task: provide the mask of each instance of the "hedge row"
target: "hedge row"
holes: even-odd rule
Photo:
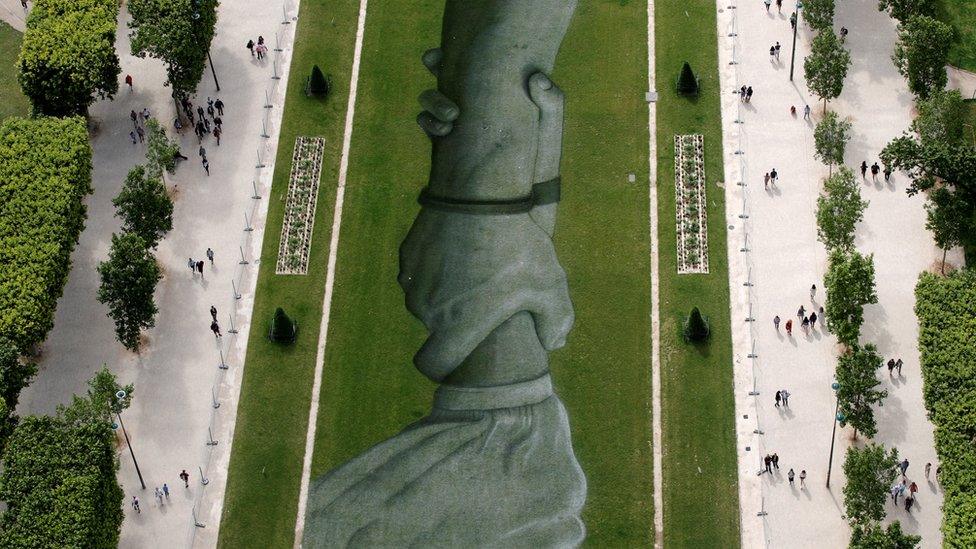
[[[916,312],[920,326],[919,341],[926,407],[935,426],[935,441],[941,467],[940,482],[945,494],[943,509],[943,546],[949,548],[976,548],[976,271],[963,271],[944,277],[923,273],[916,287]]]
[[[0,335],[12,341],[21,352],[42,341],[52,327],[56,303],[62,292],[70,267],[70,255],[83,227],[85,216],[84,197],[91,192],[91,164],[92,152],[84,118],[7,118],[0,125]]]
[[[34,113],[56,116],[66,116],[85,113],[97,93],[101,97],[110,97],[118,91],[119,60],[114,47],[119,6],[118,0],[36,0],[27,21],[19,61],[19,81],[24,92],[31,101]]]

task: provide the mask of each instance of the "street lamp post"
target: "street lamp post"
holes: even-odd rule
[[[829,490],[830,484],[830,479],[832,468],[832,464],[835,440],[836,427],[838,422],[843,422],[845,418],[844,414],[839,412],[839,396],[838,391],[840,387],[840,383],[834,382],[831,386],[835,393],[836,398],[835,411],[831,438],[830,453],[826,483],[826,486]]]
[[[147,489],[133,451],[128,435],[121,418],[121,410],[117,410],[117,415],[119,422],[119,426],[121,427],[134,464],[136,471],[142,487],[142,489]],[[118,400],[123,400],[126,396],[126,392],[123,390],[119,390],[115,395]]]
[[[220,88],[215,71],[214,65],[212,59],[210,49],[210,45],[208,44],[207,56],[215,83],[216,91],[220,91]],[[194,11],[192,18],[199,21],[200,15],[199,11]],[[199,8],[198,4],[198,0],[195,0],[193,5],[195,10]]]
[[[793,27],[793,36],[791,60],[789,81],[793,81],[796,46],[797,30],[799,25],[798,12],[803,3],[798,0],[796,3],[793,18],[794,22]]]

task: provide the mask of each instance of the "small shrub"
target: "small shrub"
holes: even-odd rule
[[[297,334],[297,326],[286,314],[282,308],[278,307],[275,312],[273,317],[269,334],[269,338],[273,341],[278,342],[291,343],[295,341]]]
[[[322,72],[318,65],[313,65],[309,82],[309,94],[315,96],[326,97],[330,90],[330,84]]]
[[[710,330],[707,317],[703,316],[697,307],[694,307],[685,321],[683,333],[686,341],[693,342],[701,342],[707,340],[710,334]]]
[[[697,96],[699,92],[699,83],[697,78],[694,74],[688,62],[684,62],[677,84],[677,92],[682,95]]]

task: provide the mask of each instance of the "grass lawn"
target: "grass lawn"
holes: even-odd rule
[[[0,21],[0,50],[6,54],[0,57],[0,97],[4,97],[0,104],[0,120],[12,116],[27,116],[29,107],[27,99],[23,94],[17,78],[17,61],[21,47],[22,33],[14,29],[5,22]]]
[[[557,249],[568,276],[578,319],[567,347],[552,356],[555,384],[569,411],[575,450],[588,479],[589,493],[584,515],[591,546],[649,546],[653,540],[650,429],[650,335],[648,203],[647,188],[647,110],[642,98],[646,87],[646,5],[638,2],[581,3],[562,49],[553,78],[566,92],[567,106],[563,165],[564,192],[557,229]],[[340,248],[312,477],[324,473],[394,433],[428,412],[434,387],[413,368],[411,358],[425,338],[422,326],[405,311],[402,293],[396,283],[398,247],[417,212],[416,197],[429,172],[429,143],[414,123],[418,94],[435,83],[420,63],[420,53],[439,42],[442,0],[398,0],[370,4]],[[636,172],[638,184],[627,183],[627,172]]]
[[[976,72],[976,3],[969,0],[936,0],[936,17],[940,20],[951,25],[955,35],[949,55],[949,63],[954,66]]]
[[[692,0],[685,2],[655,2],[656,45],[656,80],[660,97],[657,107],[657,153],[659,210],[661,323],[664,543],[667,548],[737,547],[740,540],[734,422],[733,382],[727,261],[724,190],[714,184],[724,179],[717,56],[715,3],[705,0]],[[704,137],[708,208],[709,275],[677,275],[674,176],[674,134],[703,133]],[[711,338],[707,345],[691,346],[684,343],[681,333],[683,320],[696,305],[710,318]],[[702,94],[695,100],[678,97],[673,88],[683,62],[688,61],[702,81]]]
[[[302,0],[277,157],[256,292],[256,296],[219,539],[220,547],[288,547],[292,546],[318,334],[340,154],[359,2],[352,0]],[[274,273],[295,137],[300,135],[325,137],[326,143],[312,245],[313,258],[306,276],[282,276]],[[274,309],[280,305],[299,324],[299,339],[293,347],[278,347],[265,337]],[[314,63],[333,76],[334,93],[325,102],[304,97],[303,85]]]

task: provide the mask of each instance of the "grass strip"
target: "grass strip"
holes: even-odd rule
[[[0,51],[8,53],[0,58],[0,96],[3,100],[0,104],[0,120],[13,116],[26,116],[30,108],[26,97],[22,91],[17,76],[19,71],[17,66],[18,56],[13,52],[21,52],[22,33],[18,31],[5,22],[0,21]]]
[[[227,547],[288,548],[292,546],[323,295],[338,172],[359,2],[352,0],[302,0],[300,8],[272,186],[253,311],[218,546]],[[275,268],[294,144],[297,136],[322,136],[326,140],[311,249],[313,257],[306,276],[275,275]],[[266,335],[275,308],[281,306],[299,325],[298,343],[286,347],[271,343]],[[327,101],[305,97],[304,85],[314,63],[332,76],[333,90]]]
[[[650,305],[647,173],[647,109],[642,97],[646,87],[646,4],[638,2],[581,3],[557,61],[554,79],[566,92],[567,102],[563,164],[564,196],[556,232],[559,256],[568,274],[578,320],[566,348],[551,355],[556,388],[569,410],[575,450],[588,479],[589,493],[584,515],[591,546],[647,546],[653,542],[650,430]],[[397,250],[417,212],[416,197],[429,172],[429,143],[414,123],[418,93],[436,83],[419,62],[420,53],[439,42],[442,0],[398,0],[370,5],[366,35],[336,283],[312,475],[320,475],[394,434],[429,411],[433,388],[413,367],[411,357],[425,339],[421,324],[407,314],[396,278],[398,269]],[[636,183],[628,183],[627,173],[635,172]]]
[[[659,203],[661,356],[664,529],[665,547],[738,547],[740,540],[734,418],[733,382],[724,189],[714,184],[723,180],[722,132],[718,70],[715,3],[703,0],[683,2],[655,2],[656,76],[660,97],[657,106],[657,179]],[[703,133],[704,142],[709,252],[709,275],[677,275],[674,172],[674,134]],[[694,305],[710,318],[711,338],[707,345],[690,346],[682,340],[682,323]],[[697,99],[679,98],[674,87],[684,61],[688,62],[701,80],[701,94]]]
[[[969,71],[976,72],[976,3],[966,0],[936,0],[935,17],[941,21],[952,26],[954,35],[948,58],[949,64]]]

